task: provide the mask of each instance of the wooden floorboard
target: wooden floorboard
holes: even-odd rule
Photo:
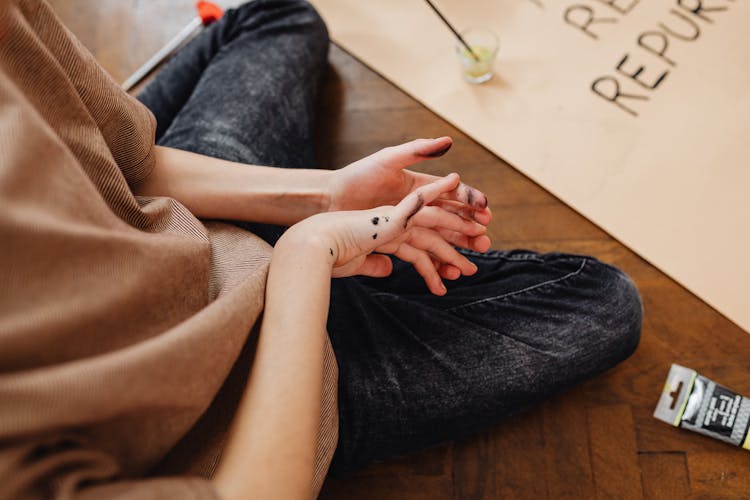
[[[345,479],[327,481],[321,496],[325,499],[395,499],[574,498],[750,498],[750,453],[703,436],[670,427],[651,417],[671,362],[677,362],[696,369],[730,387],[750,396],[750,336],[539,186],[341,50],[332,45],[329,70],[320,100],[320,120],[316,131],[319,165],[335,169],[383,147],[418,137],[452,136],[456,143],[448,156],[419,166],[428,173],[443,174],[458,170],[466,182],[479,186],[488,194],[495,216],[489,231],[495,248],[523,248],[591,254],[620,267],[633,277],[643,296],[645,315],[641,346],[631,359],[605,374],[461,443],[449,444],[370,466]],[[53,7],[117,81],[121,81],[194,15],[189,2],[176,0],[53,0]]]
[[[492,431],[494,445],[495,477],[495,483],[497,498],[525,498],[544,499],[548,498],[548,477],[545,473],[546,467],[546,460],[543,419],[543,412],[535,411],[517,415],[505,420]]]
[[[648,500],[666,500],[689,497],[690,489],[686,459],[686,454],[682,452],[657,452],[655,453],[639,453],[639,459],[644,497]]]
[[[592,406],[587,408],[587,429],[589,437],[589,446],[596,497],[602,499],[616,499],[620,498],[643,499],[640,465],[638,461],[633,417],[630,404]]]
[[[566,499],[570,500],[595,497],[587,421],[585,397],[580,391],[571,391],[566,394],[557,396],[544,403],[537,411],[542,411],[543,425],[545,467],[542,472],[547,480],[547,496],[551,499]]]

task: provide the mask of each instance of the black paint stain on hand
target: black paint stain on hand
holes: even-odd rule
[[[419,193],[418,194],[417,202],[410,213],[406,218],[404,224],[404,228],[406,228],[411,218],[422,208],[424,204],[424,200],[422,195],[423,194]]]
[[[385,222],[389,222],[390,218],[387,216],[384,217],[385,221]]]
[[[447,153],[451,148],[453,143],[449,143],[448,145],[441,149],[431,153],[425,154],[424,154],[419,155],[425,157],[430,158],[435,158],[440,157]]]
[[[478,202],[478,205],[480,209],[484,209],[487,208],[488,204],[488,199],[486,195],[484,195],[482,201]]]
[[[474,191],[471,187],[465,186],[467,198],[467,203],[469,206],[473,205],[474,199]]]
[[[374,240],[377,239],[377,233],[374,233],[372,236],[373,241]]]
[[[376,216],[371,219],[372,224],[374,225],[378,225],[379,221],[379,217]]]
[[[483,209],[487,207],[488,203],[486,196],[474,189],[468,186],[464,185],[464,188],[466,192],[467,205],[471,206],[475,206],[480,209]]]
[[[330,255],[333,256],[334,254],[333,250],[330,248],[329,249]]]

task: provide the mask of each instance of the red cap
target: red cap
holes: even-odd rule
[[[201,19],[203,24],[206,25],[210,24],[220,19],[223,15],[223,10],[217,5],[211,2],[207,1],[198,1],[196,4],[196,8]]]

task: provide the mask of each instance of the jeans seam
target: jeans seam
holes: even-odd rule
[[[522,289],[509,292],[492,297],[488,297],[460,305],[447,308],[446,311],[455,311],[467,307],[487,302],[500,300],[534,290],[542,287],[560,282],[575,276],[581,273],[586,265],[587,259],[583,258],[580,266],[576,270],[557,278],[532,285]]]
[[[488,259],[501,259],[507,261],[530,261],[542,263],[546,261],[537,255],[539,254],[527,253],[520,255],[510,256],[503,252],[491,250],[487,252],[480,252],[464,249],[460,249],[462,254],[470,255],[473,257],[478,257]]]

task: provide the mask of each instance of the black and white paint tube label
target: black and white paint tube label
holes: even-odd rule
[[[699,374],[694,370],[673,364],[653,416],[671,425],[688,429],[750,450],[750,399],[739,394]]]

